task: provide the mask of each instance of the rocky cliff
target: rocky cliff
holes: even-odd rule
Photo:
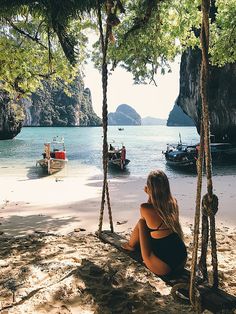
[[[211,135],[212,133],[215,137],[215,141],[219,142],[226,141],[236,143],[236,63],[232,63],[220,68],[210,66],[209,77],[209,114]],[[201,53],[199,49],[192,50],[190,49],[182,55],[180,71],[180,90],[177,103],[189,117],[193,119],[199,132],[200,125],[201,109],[200,84],[200,75]]]
[[[169,116],[167,122],[167,126],[195,126],[194,122],[189,116],[185,114],[183,110],[175,103],[174,107],[173,108],[169,114]]]
[[[92,106],[92,99],[90,90],[85,88],[81,78],[77,77],[68,87],[62,80],[50,84],[48,81],[43,82],[43,87],[36,92],[32,94],[30,98],[21,99],[15,103],[10,102],[6,92],[0,91],[0,139],[12,139],[19,133],[23,125],[26,126],[98,126],[102,124],[101,120],[95,113]]]
[[[88,88],[84,89],[84,85],[81,79],[77,77],[69,86],[61,80],[54,83],[43,82],[43,88],[32,94],[31,98],[23,101],[25,112],[25,120],[24,125],[27,126],[96,126],[101,125],[101,120],[95,113],[92,106],[91,92]]]
[[[102,125],[102,121],[101,120],[95,113],[92,106],[92,99],[91,92],[89,88],[85,88],[83,91],[82,96],[81,103],[80,101],[79,120],[79,125],[82,126],[98,126]]]
[[[122,104],[117,107],[116,112],[109,113],[108,116],[108,124],[111,125],[141,125],[141,116],[130,106],[126,104]]]
[[[24,115],[22,107],[17,103],[10,102],[10,100],[6,92],[0,91],[0,140],[10,139],[16,136],[20,131],[22,127],[24,119]]]

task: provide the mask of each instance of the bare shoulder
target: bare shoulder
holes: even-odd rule
[[[140,206],[140,208],[145,210],[146,209],[153,209],[153,205],[150,203],[142,203]]]
[[[145,219],[146,222],[148,226],[152,228],[156,228],[156,227],[159,223],[159,219],[156,211],[151,203],[142,203],[140,206],[140,213],[142,218]]]
[[[146,219],[152,215],[153,215],[154,211],[153,209],[154,209],[153,205],[149,203],[142,203],[140,206],[140,213],[143,218]]]

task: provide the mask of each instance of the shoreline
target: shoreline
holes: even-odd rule
[[[49,176],[33,179],[29,179],[23,175],[17,176],[6,176],[1,178],[0,189],[0,231],[14,235],[21,234],[24,232],[31,232],[34,228],[39,231],[51,231],[63,234],[73,231],[73,228],[82,228],[89,232],[93,232],[97,230],[101,202],[102,180],[102,176],[100,172],[93,172],[92,169],[89,173],[83,172],[79,176],[71,177],[59,175]],[[144,177],[119,177],[108,180],[109,184],[110,196],[113,217],[115,230],[122,231],[132,228],[139,218],[139,205],[146,200],[146,195],[143,190],[146,180]],[[216,217],[216,224],[224,223],[230,227],[236,226],[236,217],[234,212],[234,208],[236,197],[234,186],[236,175],[213,176],[214,193],[218,196],[219,202],[219,208]],[[197,177],[187,177],[170,178],[170,185],[173,196],[177,199],[180,211],[180,220],[184,223],[193,224],[194,219]],[[104,216],[104,229],[109,227],[107,215],[107,208],[105,205]],[[202,195],[206,194],[206,178],[204,177],[203,182]],[[21,219],[21,226],[25,224],[25,230],[17,225],[17,219]]]

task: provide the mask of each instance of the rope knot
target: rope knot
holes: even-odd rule
[[[202,209],[203,215],[208,216],[213,216],[217,213],[218,209],[218,197],[214,194],[213,194],[211,199],[208,194],[205,194],[202,199]]]
[[[188,304],[191,302],[193,306],[196,313],[202,313],[202,302],[200,293],[196,286],[193,287],[193,293],[191,297],[190,298],[189,292],[190,294],[189,288],[190,290],[190,284],[185,282],[181,282],[174,285],[171,290],[171,294],[174,300],[180,303],[184,304]]]

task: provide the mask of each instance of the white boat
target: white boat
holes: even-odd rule
[[[63,169],[67,163],[68,161],[67,157],[66,156],[66,152],[63,138],[59,139],[57,136],[56,138],[54,138],[52,142],[48,142],[44,144],[44,149],[43,158],[37,161],[35,165],[40,165],[49,175],[53,174]]]
[[[129,164],[130,160],[126,158],[126,149],[124,145],[123,144],[121,148],[117,147],[113,147],[111,143],[109,146],[108,155],[108,165],[117,169],[124,170],[128,164]]]

